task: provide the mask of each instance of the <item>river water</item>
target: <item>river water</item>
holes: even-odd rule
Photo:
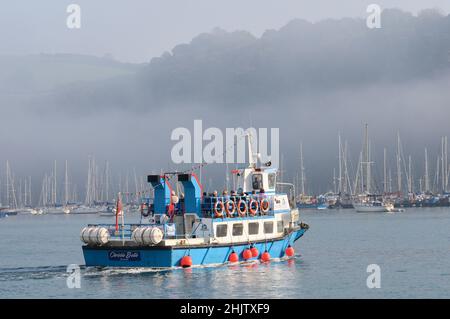
[[[167,270],[137,269],[105,269],[85,268],[79,238],[80,229],[89,223],[113,222],[113,218],[93,215],[19,215],[0,219],[0,298],[222,298],[226,299],[233,298],[450,298],[450,208],[411,208],[401,213],[357,213],[351,210],[307,211],[301,212],[301,219],[310,225],[310,229],[295,245],[296,254],[295,259],[284,261],[274,261],[267,264],[255,263],[227,266]],[[80,288],[68,288],[67,281],[69,274],[66,270],[69,264],[81,265]],[[372,273],[367,272],[367,267],[374,264],[379,266],[380,288],[368,288],[367,279]],[[139,218],[135,216],[127,218],[126,222],[136,222]]]

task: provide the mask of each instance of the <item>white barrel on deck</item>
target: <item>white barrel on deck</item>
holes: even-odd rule
[[[163,238],[163,233],[160,228],[156,227],[146,227],[146,228],[142,234],[143,243],[146,245],[150,245],[153,244],[155,245],[161,242]]]
[[[85,244],[89,244],[89,234],[93,227],[84,227],[81,232],[80,235],[80,237],[81,241],[85,243]]]
[[[132,234],[132,239],[138,244],[142,245],[143,243],[142,237],[143,231],[144,231],[146,227],[139,227],[135,229]]]
[[[92,245],[103,245],[109,242],[110,236],[109,231],[104,227],[100,227],[93,226],[89,227],[85,227],[81,232],[81,239],[84,243]]]

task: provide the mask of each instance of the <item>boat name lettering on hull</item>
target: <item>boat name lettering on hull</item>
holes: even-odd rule
[[[108,255],[110,260],[123,261],[139,261],[141,260],[140,256],[140,252],[128,251],[109,251]]]

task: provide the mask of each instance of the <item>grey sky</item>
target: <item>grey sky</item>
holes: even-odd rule
[[[65,53],[86,54],[100,56],[110,52],[117,60],[132,62],[146,62],[179,44],[188,42],[199,33],[208,32],[217,26],[228,31],[239,30],[247,30],[259,37],[266,29],[278,29],[294,18],[301,18],[314,21],[330,18],[353,17],[362,17],[366,15],[366,6],[371,3],[378,3],[383,9],[396,7],[415,13],[424,8],[437,7],[443,10],[446,14],[450,13],[450,1],[446,0],[325,0],[222,0],[218,1],[204,0],[139,0],[131,1],[109,0],[46,0],[34,1],[17,0],[2,2],[0,9],[0,54]],[[66,29],[66,6],[71,3],[78,3],[82,9],[82,27],[79,31]]]

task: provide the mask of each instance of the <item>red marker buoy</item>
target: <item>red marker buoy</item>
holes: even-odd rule
[[[286,255],[286,256],[290,257],[294,256],[295,253],[294,248],[289,245],[286,249],[285,253]]]
[[[268,251],[266,251],[261,255],[261,259],[263,262],[267,262],[270,261],[270,253],[269,255]]]
[[[238,262],[239,258],[237,254],[236,252],[235,254],[234,250],[229,256],[229,262],[236,263],[234,262]]]
[[[251,258],[252,258],[252,253],[250,249],[245,249],[242,254],[244,259],[247,260]]]
[[[253,257],[257,257],[259,254],[259,252],[257,248],[255,247],[253,247],[249,250],[251,250],[252,256]]]
[[[183,257],[182,258],[180,263],[183,268],[191,267],[192,265],[192,258],[188,255]]]

